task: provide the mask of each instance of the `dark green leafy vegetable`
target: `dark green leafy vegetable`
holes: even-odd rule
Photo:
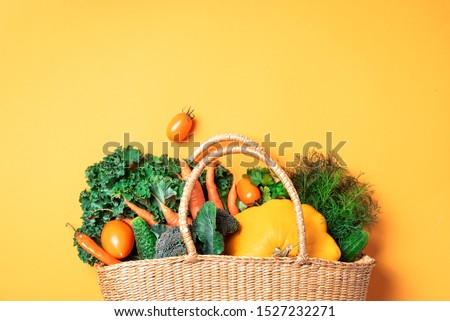
[[[271,185],[275,183],[273,178],[270,173],[269,169],[264,167],[255,167],[253,168],[248,168],[247,171],[247,176],[250,180],[253,185],[258,186],[260,185],[267,186]]]
[[[331,155],[326,156],[316,151],[314,151],[306,156],[299,158],[295,166],[287,169],[286,170],[292,181],[299,195],[301,202],[312,206],[320,212],[326,219],[328,227],[328,233],[340,244],[350,235],[354,232],[365,228],[370,229],[378,220],[378,215],[380,211],[379,205],[373,198],[373,191],[370,185],[360,180],[361,175],[353,176],[348,169],[340,165],[336,158]]]
[[[207,201],[202,207],[193,223],[189,228],[191,233],[192,238],[196,247],[197,253],[202,254],[221,254],[224,250],[224,236],[239,231],[239,222],[227,211],[216,208],[213,202]],[[159,236],[156,243],[156,251],[155,258],[161,258],[175,256],[181,256],[187,254],[187,250],[178,227],[172,227],[162,232]]]
[[[124,207],[123,199],[115,198],[113,190],[115,184],[123,178],[129,176],[134,166],[139,162],[141,155],[140,151],[130,146],[125,148],[119,147],[111,154],[104,157],[103,160],[90,166],[86,169],[85,174],[89,188],[80,193],[79,201],[83,212],[81,217],[82,224],[78,231],[88,235],[100,245],[100,234],[104,225],[109,221],[121,215],[125,217],[132,217],[131,212],[127,212]],[[76,242],[74,236],[74,243],[77,247],[79,256],[83,262],[93,265],[99,261],[82,249]]]
[[[274,199],[280,199],[288,198],[289,196],[286,189],[281,181],[279,181],[275,183],[269,186],[269,187],[271,194],[271,198]]]
[[[150,154],[143,155],[140,150],[132,146],[119,147],[112,153],[106,156],[100,161],[88,167],[85,172],[88,188],[80,193],[79,201],[83,212],[81,217],[82,224],[78,231],[88,235],[100,245],[100,235],[104,225],[111,220],[120,216],[124,218],[133,218],[137,215],[124,203],[124,198],[153,214],[155,219],[161,223],[165,222],[161,208],[155,196],[174,212],[178,212],[179,204],[185,182],[179,176],[181,171],[178,158],[171,158],[166,155],[157,156]],[[215,172],[215,180],[222,200],[226,200],[234,176],[224,167],[219,165]],[[80,259],[84,262],[93,265],[99,261],[79,247],[74,236],[74,244],[77,248]],[[166,229],[163,224],[151,227],[156,235],[162,235]],[[203,173],[201,181],[203,190],[205,190],[205,173]],[[128,259],[137,259],[136,255],[130,255]]]
[[[196,218],[193,223],[193,226],[197,234],[198,239],[203,243],[202,251],[203,254],[212,254],[217,255],[221,254],[224,250],[224,240],[223,235],[216,230],[216,207],[213,202],[207,200],[198,213]]]
[[[156,221],[164,222],[164,216],[157,201],[153,196],[157,196],[163,203],[171,209],[177,212],[182,192],[184,185],[184,181],[177,175],[180,173],[179,160],[172,158],[168,158],[166,154],[159,157],[150,154],[146,154],[141,159],[139,164],[129,176],[125,177],[115,184],[113,188],[113,192],[115,197],[123,196],[133,203],[145,209],[154,215]]]

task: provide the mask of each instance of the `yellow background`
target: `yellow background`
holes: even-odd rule
[[[382,209],[381,222],[374,229],[366,252],[378,261],[371,278],[368,300],[450,300],[450,201],[450,125],[450,5],[447,1],[87,1],[2,1],[0,6],[0,133],[2,150],[0,163],[2,218],[0,226],[0,300],[101,300],[94,269],[78,259],[66,221],[79,227],[81,214],[77,196],[85,186],[84,169],[103,158],[102,146],[108,142],[124,142],[124,133],[129,133],[131,140],[146,144],[153,141],[155,154],[161,153],[167,121],[185,106],[194,106],[197,122],[195,139],[200,142],[217,133],[238,132],[261,142],[267,133],[275,143],[292,142],[293,146],[280,156],[275,148],[271,154],[282,162],[291,159],[294,152],[301,152],[305,143],[315,141],[325,146],[327,132],[332,132],[334,147],[341,141],[347,141],[339,152],[353,173],[364,172],[363,178],[373,185]]]

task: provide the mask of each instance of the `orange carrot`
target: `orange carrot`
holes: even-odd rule
[[[167,223],[172,227],[180,225],[179,220],[179,215],[163,203],[155,196],[155,198],[158,202],[160,206],[162,212]],[[187,220],[188,224],[192,224],[192,220],[188,216]]]
[[[180,157],[179,158],[181,174],[181,179],[186,180],[189,175],[191,172],[190,166],[189,165],[186,160]]]
[[[126,223],[130,226],[132,227],[132,220],[134,219],[130,218],[120,218],[120,220],[124,221]]]
[[[196,217],[198,212],[201,208],[205,202],[205,198],[203,192],[202,186],[198,180],[196,180],[193,189],[191,193],[191,197],[189,201],[189,211],[193,219],[197,218]],[[180,162],[181,174],[183,180],[187,179],[191,172],[191,169],[186,161],[180,158]]]
[[[158,223],[159,222],[154,219],[154,215],[147,211],[148,210],[143,209],[131,202],[124,198],[124,200],[128,207],[132,210],[139,216],[145,220],[150,226],[154,225]]]
[[[217,208],[224,209],[224,207],[221,199],[216,185],[214,181],[215,175],[215,164],[211,164],[207,169],[206,176],[206,187],[208,196],[208,200],[213,202],[215,204]]]
[[[76,235],[76,240],[79,245],[86,251],[92,255],[106,265],[110,265],[120,263],[122,262],[109,254],[98,245],[92,238],[87,235],[83,233],[77,232],[75,228],[69,223],[67,223],[66,226],[70,226],[75,231]]]
[[[234,178],[232,184],[232,185],[230,190],[228,196],[227,202],[228,208],[229,213],[233,216],[239,213],[240,211],[237,205],[236,204],[237,198],[237,194]]]
[[[202,187],[198,179],[195,183],[191,196],[189,203],[189,210],[193,219],[195,219],[199,210],[200,210],[205,202],[205,199]]]

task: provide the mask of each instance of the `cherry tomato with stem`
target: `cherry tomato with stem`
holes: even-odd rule
[[[193,128],[193,120],[195,116],[193,113],[194,111],[190,106],[186,113],[182,109],[182,112],[174,116],[170,121],[167,127],[166,133],[169,140],[176,142],[185,141],[188,136],[190,135]]]

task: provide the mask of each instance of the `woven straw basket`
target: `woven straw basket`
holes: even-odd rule
[[[199,147],[191,158],[196,159],[206,152],[211,146],[227,141],[232,143],[208,153],[197,163],[186,181],[179,207],[180,229],[188,253],[184,256],[156,259],[130,261],[108,266],[96,266],[100,288],[105,300],[141,300],[164,301],[174,300],[181,301],[236,301],[240,300],[263,301],[340,300],[365,300],[370,276],[375,260],[364,254],[357,262],[348,263],[338,262],[308,257],[306,246],[306,237],[301,204],[298,194],[287,174],[257,144],[246,137],[234,134],[226,134],[213,137]],[[198,255],[188,228],[187,219],[189,199],[195,183],[206,166],[218,158],[227,155],[236,153],[252,156],[264,162],[277,176],[285,186],[294,205],[298,230],[299,254],[295,257],[242,257],[222,255]]]

